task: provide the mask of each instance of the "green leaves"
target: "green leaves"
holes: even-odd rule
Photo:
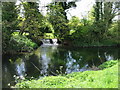
[[[63,38],[67,35],[69,34],[69,28],[68,28],[66,16],[64,6],[62,6],[62,3],[56,2],[55,4],[51,4],[48,6],[50,11],[48,13],[48,21],[52,24],[54,31],[54,35],[59,38]]]
[[[103,69],[105,69],[113,66],[117,64],[118,62],[118,60],[112,60],[108,61],[99,66],[98,68]]]
[[[25,36],[17,35],[15,36],[13,36],[10,41],[11,50],[12,49],[16,51],[16,52],[19,51],[26,51],[27,52],[28,51],[29,52],[33,50],[33,49],[38,47],[37,44],[36,44],[26,37]]]
[[[11,33],[12,35],[14,29],[15,31],[17,27],[17,20],[16,22],[17,18],[17,10],[14,2],[2,2],[2,39],[3,53],[6,53],[10,46],[9,46],[11,35],[12,37]]]

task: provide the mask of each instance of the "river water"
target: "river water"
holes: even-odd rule
[[[119,49],[117,48],[110,48],[112,47],[106,48],[74,48],[65,46],[53,45],[43,45],[45,46],[41,46],[36,50],[31,53],[21,54],[7,55],[3,55],[2,66],[3,72],[2,70],[3,82],[3,88],[4,88],[8,87],[8,83],[10,83],[12,85],[16,84],[15,83],[15,78],[13,77],[14,75],[21,76],[29,78],[31,77],[38,78],[45,76],[55,75],[62,74],[67,74],[72,72],[76,72],[90,70],[91,67],[94,66],[98,66],[104,62],[108,60],[118,59],[118,53]]]

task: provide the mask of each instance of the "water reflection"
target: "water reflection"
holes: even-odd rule
[[[50,61],[50,57],[49,53],[46,52],[49,52],[49,48],[48,50],[47,47],[41,47],[40,51],[41,50],[42,51],[40,55],[41,57],[40,61],[41,61],[42,66],[41,67],[41,73],[40,71],[41,75],[47,76],[48,74],[48,70],[49,66],[48,65]]]
[[[112,55],[107,55],[106,51],[104,54],[106,59],[109,60],[113,60],[114,59]]]
[[[68,73],[82,71],[89,70],[89,68],[93,66],[97,66],[108,60],[117,59],[118,59],[118,53],[119,49],[117,48],[76,48],[57,46],[44,46],[44,45],[42,46],[33,52],[28,54],[22,55],[4,55],[3,58],[3,87],[7,87],[7,84],[13,82],[14,82],[14,80],[13,76],[15,75],[24,76],[26,73],[28,78],[34,76],[32,77],[38,78],[42,76],[52,75],[56,75],[60,73]],[[61,65],[64,68],[60,69]]]
[[[16,69],[16,71],[17,75],[22,76],[26,75],[25,74],[25,70],[26,72],[25,67],[25,62],[20,58],[18,58],[15,63]]]
[[[67,73],[75,72],[79,71],[80,66],[79,65],[79,64],[75,62],[77,61],[73,58],[72,58],[71,54],[72,54],[69,50],[68,53],[67,57],[66,70]]]

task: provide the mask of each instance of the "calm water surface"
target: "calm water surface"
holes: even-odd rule
[[[35,50],[34,52],[22,55],[18,54],[10,55],[4,55],[3,58],[3,62],[2,66],[3,72],[3,88],[8,87],[7,83],[11,83],[11,85],[14,85],[15,83],[15,78],[13,77],[14,75],[21,76],[25,76],[28,78],[30,77],[39,78],[44,76],[57,75],[61,73],[65,74],[66,73],[77,72],[81,71],[90,70],[90,67],[94,66],[98,66],[107,60],[118,59],[118,53],[119,49],[117,48],[77,48],[58,46],[42,46]]]

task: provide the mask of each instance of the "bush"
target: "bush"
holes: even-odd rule
[[[117,65],[118,60],[112,60],[108,61],[99,66],[98,68],[103,69],[111,67],[115,65],[116,63]]]
[[[16,36],[12,36],[10,42],[11,49],[17,51],[25,51],[29,52],[38,47],[36,43],[32,42],[33,41],[29,39],[25,36],[19,35],[14,35]]]

